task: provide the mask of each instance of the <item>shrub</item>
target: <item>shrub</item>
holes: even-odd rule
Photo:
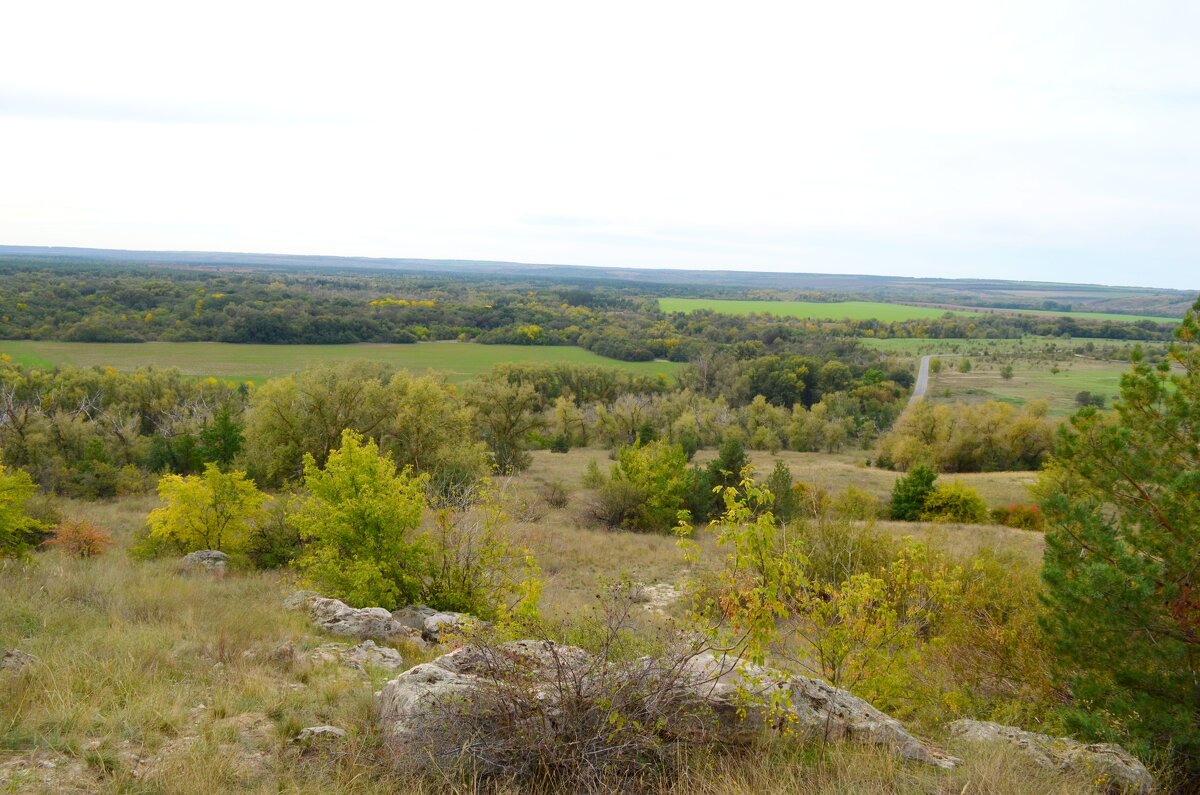
[[[627,511],[621,525],[627,529],[657,532],[669,532],[676,524],[679,512],[684,508],[684,498],[687,486],[686,457],[680,446],[663,441],[656,441],[643,446],[623,448],[619,453],[617,464],[613,467],[610,484],[625,483],[637,494],[637,502],[632,511]]]
[[[81,558],[90,558],[100,556],[114,541],[109,533],[88,520],[68,520],[59,525],[45,544],[53,546],[70,556]]]
[[[621,480],[613,480],[604,484],[590,504],[587,512],[590,519],[597,524],[612,528],[624,527],[631,522],[642,501],[642,492],[629,482]]]
[[[879,501],[876,497],[853,485],[849,485],[844,491],[833,499],[833,512],[840,518],[857,521],[873,521],[879,517],[881,511]]]
[[[324,593],[358,607],[379,606],[390,609],[418,600],[429,564],[427,544],[416,533],[425,506],[424,495],[425,477],[413,477],[408,469],[397,474],[395,464],[388,456],[381,454],[375,442],[346,429],[339,449],[331,451],[322,469],[310,454],[305,457],[305,485],[309,495],[292,520],[307,545],[297,565]]]
[[[299,498],[293,491],[283,490],[266,504],[260,521],[255,524],[248,541],[247,554],[253,566],[263,569],[273,569],[285,567],[298,558],[303,549],[303,540],[292,519],[299,506]]]
[[[582,481],[583,488],[596,489],[600,488],[605,484],[606,479],[595,458],[591,458],[588,463]]]
[[[913,468],[908,474],[897,479],[894,484],[891,496],[891,518],[904,521],[916,521],[924,507],[926,499],[933,490],[937,475],[931,467],[920,465]]]
[[[37,489],[28,473],[0,465],[0,557],[22,557],[42,540],[44,531],[50,526],[29,515],[26,508]]]
[[[559,433],[552,438],[549,445],[550,452],[564,454],[570,451],[571,446],[569,437],[564,433]]]
[[[992,519],[995,523],[1021,529],[1040,531],[1044,530],[1045,524],[1044,515],[1039,506],[1014,503],[1007,506],[994,509],[992,513]]]
[[[540,496],[551,508],[560,509],[567,507],[569,500],[569,493],[564,483],[560,480],[555,479],[547,482],[542,485],[540,491]]]
[[[223,473],[216,465],[209,463],[201,476],[164,475],[159,481],[158,492],[165,505],[152,511],[147,518],[151,537],[169,543],[184,552],[207,549],[235,552],[245,552],[252,531],[262,516],[262,507],[267,497],[241,472]]]
[[[960,482],[953,481],[936,486],[927,496],[919,516],[922,521],[945,522],[974,524],[985,523],[989,520],[989,512],[985,502],[976,490]]]

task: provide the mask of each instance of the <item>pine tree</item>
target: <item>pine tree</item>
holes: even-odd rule
[[[1185,317],[1167,359],[1152,366],[1138,350],[1111,413],[1085,406],[1060,432],[1055,457],[1038,486],[1048,525],[1043,575],[1047,613],[1044,624],[1070,675],[1073,704],[1070,727],[1086,736],[1119,738],[1145,753],[1168,754],[1188,786],[1200,785],[1200,321],[1199,300]]]
[[[908,474],[897,479],[894,484],[891,499],[891,518],[897,520],[916,521],[924,508],[926,499],[933,490],[937,474],[931,467],[924,465],[916,465]]]

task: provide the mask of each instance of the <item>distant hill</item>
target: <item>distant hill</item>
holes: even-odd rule
[[[843,274],[794,273],[607,267],[472,260],[450,260],[181,251],[147,251],[0,245],[0,257],[154,266],[187,266],[226,269],[313,269],[343,271],[361,269],[544,280],[556,282],[623,283],[657,294],[772,299],[812,298],[821,293],[832,299],[859,298],[924,304],[933,306],[1035,309],[1181,317],[1196,298],[1196,292],[1153,288],[979,279],[949,279]]]

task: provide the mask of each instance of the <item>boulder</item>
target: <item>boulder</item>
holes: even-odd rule
[[[950,735],[953,739],[970,743],[990,743],[1005,744],[1021,751],[1041,767],[1065,771],[1084,771],[1107,790],[1147,795],[1154,791],[1155,782],[1153,777],[1142,763],[1118,745],[1105,743],[1086,744],[1067,738],[1057,738],[991,722],[962,719],[949,724]]]
[[[375,607],[358,609],[349,606],[339,600],[319,597],[309,601],[309,615],[316,625],[331,634],[363,640],[371,639],[388,641],[399,640],[421,643],[421,633],[400,623],[386,609]]]
[[[0,670],[18,671],[28,666],[38,663],[39,659],[35,656],[26,652],[16,649],[5,650],[0,659]]]
[[[308,653],[308,659],[314,662],[334,662],[363,672],[369,666],[395,671],[402,669],[405,663],[399,652],[392,648],[378,645],[372,640],[367,640],[356,646],[335,643],[319,646]]]
[[[424,605],[412,605],[392,612],[392,616],[400,623],[420,633],[423,639],[431,643],[439,643],[443,631],[453,631],[467,626],[476,619],[468,614],[449,611],[439,611]]]
[[[180,566],[181,572],[189,574],[209,574],[219,577],[224,575],[229,558],[226,553],[215,550],[199,550],[188,553],[181,559]]]
[[[295,611],[298,610],[307,610],[313,600],[321,598],[319,593],[309,590],[298,590],[286,597],[283,602],[283,607],[287,610]]]
[[[954,767],[959,761],[907,732],[901,724],[861,699],[818,680],[786,675],[778,671],[724,661],[702,654],[679,666],[666,659],[643,658],[621,672],[642,681],[657,681],[662,712],[676,717],[662,731],[682,740],[695,730],[713,731],[722,743],[748,743],[768,727],[787,726],[836,741],[848,740],[887,748],[905,758],[944,768]],[[566,686],[573,692],[587,695],[606,671],[597,660],[578,648],[537,641],[519,641],[492,648],[464,647],[398,675],[376,695],[384,736],[398,746],[425,742],[453,731],[455,710],[469,703],[491,680],[509,670],[527,686],[533,702],[541,705],[542,719],[554,715],[553,703]],[[757,708],[745,700],[745,693],[756,693],[774,701],[775,709]],[[690,719],[702,713],[712,718],[701,723]]]
[[[322,725],[303,728],[291,741],[300,745],[312,745],[319,742],[328,742],[343,739],[347,736],[346,730],[330,725]]]

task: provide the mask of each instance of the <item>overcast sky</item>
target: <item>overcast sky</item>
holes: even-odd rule
[[[504,260],[640,267],[684,267],[1036,279],[1200,288],[1200,2],[782,2],[321,2],[87,2],[6,3],[0,13],[0,243]]]

